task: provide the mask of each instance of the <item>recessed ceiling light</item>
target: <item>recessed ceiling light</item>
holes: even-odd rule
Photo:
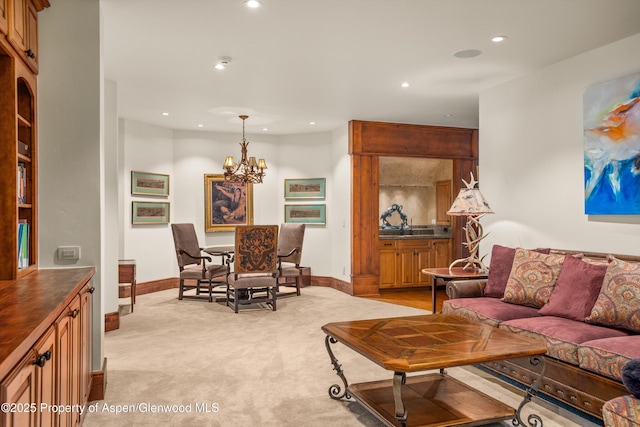
[[[244,2],[247,7],[252,8],[258,8],[262,6],[262,2],[258,0],[247,0]]]
[[[317,123],[313,121],[312,121],[308,123],[310,124],[308,125],[314,125]]]
[[[448,118],[453,117],[453,114],[444,114],[443,117]]]
[[[230,62],[231,62],[231,58],[227,56],[222,56],[224,57],[219,57],[214,68],[221,70],[225,69]]]
[[[198,123],[197,127],[201,128],[205,126],[203,124],[199,124]]]
[[[495,43],[498,43],[503,41],[506,40],[507,37],[505,36],[500,35],[492,37],[491,41]]]
[[[269,130],[268,128],[262,128],[262,131],[266,131],[265,132]]]
[[[162,115],[165,116],[169,116],[169,113],[167,112],[162,112]]]
[[[462,50],[454,53],[453,55],[458,58],[464,59],[468,58],[472,58],[478,56],[482,53],[480,50],[472,49],[468,49],[466,50]]]
[[[409,87],[409,83],[407,82],[403,82],[401,85],[401,87],[405,88]]]

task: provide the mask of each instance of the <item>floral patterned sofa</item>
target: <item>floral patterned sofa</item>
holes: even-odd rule
[[[637,400],[630,396],[622,380],[622,369],[629,360],[640,357],[640,257],[550,249],[534,249],[512,248],[496,245],[492,249],[490,269],[487,280],[453,281],[447,284],[448,300],[443,303],[443,313],[458,315],[497,327],[543,340],[549,348],[545,357],[546,373],[538,391],[599,419],[603,419],[603,405],[607,404],[604,415],[609,419],[622,413],[619,423],[637,416]],[[490,370],[528,386],[539,376],[541,366],[532,366],[526,358],[485,364]],[[610,424],[615,425],[640,425],[636,424]]]

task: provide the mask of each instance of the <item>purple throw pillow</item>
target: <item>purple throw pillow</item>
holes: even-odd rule
[[[492,249],[490,264],[487,281],[484,291],[484,296],[489,297],[502,298],[509,278],[515,255],[516,248],[505,247],[498,245],[494,245]],[[536,249],[534,251],[549,255],[550,249]]]
[[[607,265],[589,263],[567,254],[559,276],[548,303],[539,310],[539,314],[566,318],[582,322],[590,313],[599,295],[607,269]]]

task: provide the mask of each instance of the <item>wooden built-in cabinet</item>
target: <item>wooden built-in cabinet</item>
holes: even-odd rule
[[[49,6],[48,0],[0,0],[0,76],[0,159],[0,280],[12,280],[37,270],[38,201],[37,186],[38,157],[37,112],[37,96],[38,46],[37,26],[38,12]],[[20,239],[24,233],[25,239]]]
[[[49,5],[48,0],[43,1],[21,0],[8,0],[9,11],[8,18],[8,30],[7,39],[24,62],[32,69],[34,73],[38,73],[38,36],[37,15],[38,11]],[[42,4],[46,2],[46,6]]]
[[[91,387],[91,340],[92,294],[94,290],[91,281],[94,271],[93,267],[78,269],[40,270],[24,279],[0,282],[0,318],[8,318],[11,326],[0,331],[0,340],[8,344],[0,349],[0,397],[3,403],[9,403],[8,410],[0,412],[0,427],[43,426],[78,426],[81,422],[81,415],[78,408],[86,405]],[[53,405],[73,405],[74,410],[60,414],[48,409]],[[29,341],[32,335],[36,336],[34,344]],[[37,299],[37,293],[46,292]]]
[[[422,274],[421,270],[425,268],[448,266],[450,262],[450,252],[451,239],[385,239],[380,241],[380,278],[379,285],[380,289],[418,287],[431,285],[430,277]]]
[[[9,0],[0,0],[0,33],[5,34],[6,36],[8,29],[8,4]]]

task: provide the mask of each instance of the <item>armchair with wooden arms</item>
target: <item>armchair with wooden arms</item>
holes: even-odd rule
[[[288,279],[295,280],[296,294],[300,295],[301,270],[300,265],[305,228],[305,224],[289,223],[283,223],[280,227],[280,232],[278,242],[278,277],[279,285],[289,285]],[[280,281],[281,277],[285,281]]]
[[[244,225],[235,227],[235,254],[234,271],[228,274],[227,281],[227,305],[233,302],[234,313],[238,312],[239,304],[250,304],[264,302],[271,306],[272,310],[276,312],[276,295],[278,266],[277,266],[278,225]]]
[[[192,297],[194,296],[184,295],[184,291],[196,289],[196,297],[200,296],[202,282],[207,284],[209,302],[213,301],[213,287],[226,285],[226,276],[229,269],[227,260],[225,260],[225,255],[221,255],[222,259],[220,264],[213,263],[210,255],[202,255],[203,248],[199,246],[194,225],[190,223],[171,224],[176,253],[180,274],[179,278],[180,282],[178,299],[181,300],[185,297]],[[217,293],[224,293],[224,291],[214,292]],[[196,282],[192,286],[190,282]],[[185,283],[187,280],[189,284]]]

